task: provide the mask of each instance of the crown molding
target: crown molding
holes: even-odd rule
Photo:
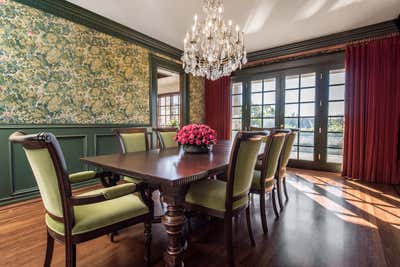
[[[371,25],[342,32],[328,35],[303,41],[280,46],[272,48],[248,53],[248,61],[250,62],[259,60],[272,58],[303,52],[310,50],[322,48],[346,43],[350,42],[397,32],[399,31],[397,24],[399,23],[399,19],[395,19]]]
[[[107,18],[90,11],[86,9],[64,0],[13,0],[15,1],[43,11],[54,15],[88,27],[113,36],[129,42],[131,42],[155,52],[161,53],[174,59],[180,59],[183,51],[156,39],[132,29]]]

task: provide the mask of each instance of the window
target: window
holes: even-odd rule
[[[329,70],[329,84],[328,91],[329,89],[328,104],[328,115],[327,138],[327,162],[338,163],[342,163],[343,134],[344,118],[344,111],[345,73],[344,69],[339,69],[335,70]]]
[[[175,126],[180,125],[180,94],[178,93],[176,94],[175,94],[158,95],[158,112],[159,110],[158,119],[158,123],[159,127],[164,127]]]
[[[290,159],[305,160],[314,161],[314,151],[315,113],[315,98],[316,76],[316,72],[311,73],[308,73],[285,76],[285,105],[284,114],[285,128],[298,128],[300,131],[294,144]]]
[[[232,117],[231,121],[231,125],[232,131],[231,136],[232,140],[236,135],[236,133],[242,129],[242,122],[243,118],[242,114],[243,98],[243,84],[241,83],[234,83],[232,84],[231,95],[231,101],[232,105],[231,116]]]
[[[275,121],[276,99],[276,78],[271,78],[269,79],[251,81],[251,91],[250,122],[250,126],[253,127],[270,128],[275,127]]]

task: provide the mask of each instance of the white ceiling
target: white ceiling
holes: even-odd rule
[[[246,46],[248,52],[260,50],[335,33],[385,21],[396,18],[400,12],[400,0],[244,0],[224,0],[225,16],[226,20],[230,19],[244,29]],[[185,32],[192,26],[192,18],[195,13],[202,14],[201,4],[203,0],[72,0],[68,1],[73,3],[173,46],[182,49]]]

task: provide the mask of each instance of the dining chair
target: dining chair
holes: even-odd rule
[[[153,128],[153,132],[155,132],[157,136],[158,143],[161,150],[163,150],[173,148],[177,148],[178,146],[178,144],[174,139],[178,131],[178,128]]]
[[[9,138],[10,142],[17,143],[22,145],[34,175],[46,211],[45,218],[47,229],[47,245],[44,266],[50,266],[52,257],[55,240],[65,245],[65,261],[67,267],[72,267],[76,265],[76,244],[87,241],[139,223],[144,223],[145,242],[146,246],[145,260],[148,266],[150,265],[150,255],[152,210],[147,199],[144,186],[127,183],[111,187],[94,190],[78,195],[72,195],[71,184],[99,177],[93,172],[85,172],[74,174],[68,174],[65,160],[60,146],[55,136],[50,133],[26,134],[22,132],[15,132]],[[139,195],[133,194],[138,191]]]
[[[285,140],[280,157],[275,177],[277,186],[277,192],[279,205],[281,209],[283,208],[282,197],[282,184],[284,192],[286,201],[289,199],[287,191],[286,181],[287,171],[287,167],[292,149],[296,138],[296,136],[299,130],[297,129],[278,129],[274,132],[280,132],[285,131],[283,132],[287,133]]]
[[[229,266],[234,266],[234,256],[232,236],[232,218],[237,214],[245,210],[248,232],[250,237],[251,245],[255,245],[254,237],[252,232],[249,203],[249,191],[251,186],[254,169],[262,140],[262,136],[266,136],[264,132],[238,132],[235,138],[230,156],[228,171],[227,176],[227,181],[207,179],[196,182],[191,184],[185,197],[185,205],[189,210],[207,214],[207,215],[222,218],[224,219],[224,224],[225,238],[227,253],[227,259]]]
[[[147,130],[146,128],[119,128],[113,130],[117,137],[120,145],[120,152],[123,154],[132,152],[136,152],[149,151],[149,144]],[[143,180],[139,178],[125,176],[121,178],[127,182],[138,184],[143,182]]]
[[[268,229],[266,217],[266,208],[265,204],[266,200],[266,193],[271,193],[271,199],[275,215],[278,219],[279,215],[276,205],[275,188],[275,175],[277,168],[279,159],[287,133],[281,133],[273,132],[264,139],[265,144],[263,153],[261,157],[261,164],[256,164],[250,191],[253,194],[258,194],[260,197],[260,212],[262,225],[264,234],[268,233]]]

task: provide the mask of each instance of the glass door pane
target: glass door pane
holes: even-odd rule
[[[269,79],[257,80],[251,81],[250,86],[250,127],[269,128],[275,127],[276,123],[275,119],[276,103],[276,78],[267,78]]]
[[[342,164],[343,155],[342,157],[343,139],[344,117],[344,105],[345,83],[345,69],[337,69],[335,70],[329,70],[329,84],[328,91],[329,89],[328,102],[328,115],[327,138],[327,163],[335,163]]]
[[[231,132],[231,139],[234,139],[235,136],[238,131],[242,130],[243,116],[243,84],[242,82],[232,83],[231,94]]]
[[[315,114],[316,92],[316,73],[314,72],[308,73],[289,75],[285,76],[284,81],[285,84],[284,89],[285,100],[284,107],[284,114],[285,128],[296,128],[300,129],[299,133],[293,147],[290,159],[301,160],[314,161],[315,141],[314,143],[315,127]]]

